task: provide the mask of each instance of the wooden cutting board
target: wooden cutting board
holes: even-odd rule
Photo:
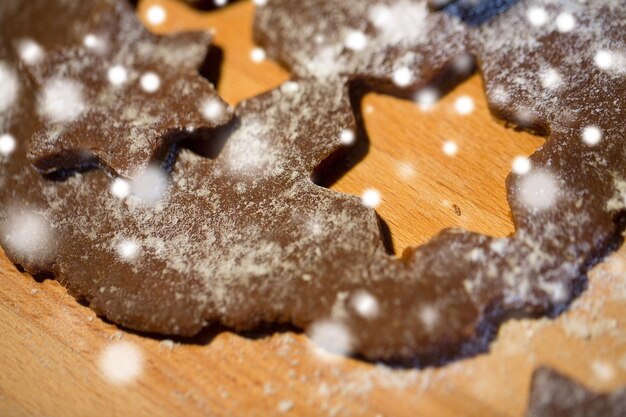
[[[496,416],[519,417],[525,414],[531,372],[539,365],[548,364],[600,391],[610,390],[626,383],[626,249],[622,249],[592,270],[588,289],[567,312],[555,319],[515,320],[503,325],[489,352],[435,369],[397,369],[350,359],[319,357],[305,336],[286,330],[244,335],[210,329],[190,342],[164,340],[125,331],[95,316],[92,311],[76,302],[55,280],[38,281],[18,271],[0,254],[0,416],[402,416],[473,417]],[[408,246],[422,243],[445,227],[455,226],[502,237],[513,232],[503,183],[515,155],[530,155],[544,139],[510,130],[497,123],[487,112],[480,76],[473,76],[427,112],[409,101],[373,94],[364,97],[362,109],[369,138],[369,153],[332,187],[336,191],[360,195],[370,187],[379,190],[383,199],[378,211],[390,227],[397,254]],[[275,87],[288,78],[288,73],[273,63],[251,61],[253,4],[242,1],[218,11],[199,13],[172,1],[145,0],[138,9],[143,19],[150,4],[162,4],[168,12],[164,24],[150,29],[163,33],[182,29],[215,28],[217,45],[224,51],[219,86],[220,94],[232,104]],[[462,117],[454,111],[455,100],[463,95],[474,99],[475,111]],[[113,384],[104,370],[136,373],[136,378],[124,384]],[[441,149],[448,140],[457,143],[458,152],[450,157]]]

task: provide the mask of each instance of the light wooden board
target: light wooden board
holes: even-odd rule
[[[495,416],[520,417],[525,413],[531,371],[541,364],[549,364],[599,390],[609,390],[626,383],[626,249],[622,249],[593,270],[588,291],[564,314],[556,319],[510,321],[503,326],[489,352],[436,369],[392,369],[350,359],[319,358],[305,336],[288,332],[270,333],[254,338],[224,332],[204,334],[192,343],[173,343],[127,332],[99,319],[89,309],[78,304],[56,281],[37,282],[18,271],[0,254],[0,416],[405,416],[472,417]],[[426,113],[410,102],[373,94],[364,98],[363,107],[371,147],[368,156],[331,188],[358,196],[367,188],[379,189],[383,199],[378,211],[391,228],[397,253],[407,246],[424,242],[443,227],[456,226],[503,237],[513,231],[503,183],[515,155],[529,155],[542,143],[542,139],[507,129],[495,122],[487,111],[478,75],[461,85]],[[138,11],[144,15],[148,4],[161,3],[168,9],[168,19],[162,27],[152,29],[163,32],[185,28],[216,28],[216,43],[225,51],[219,91],[232,104],[277,86],[289,76],[273,62],[254,63],[250,59],[253,6],[245,1],[216,12],[201,14],[168,0],[145,0]],[[119,345],[134,347],[142,357],[139,377],[126,385],[115,385],[105,378],[100,365],[105,350]],[[476,109],[471,115],[459,116],[453,111],[454,100],[463,94],[474,98]],[[453,158],[442,153],[442,144],[448,140],[456,141],[459,151]]]

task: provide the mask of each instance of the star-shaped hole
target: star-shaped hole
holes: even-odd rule
[[[503,237],[513,234],[514,230],[503,181],[516,165],[519,170],[519,165],[543,143],[543,139],[530,133],[513,130],[496,121],[489,113],[480,78],[476,75],[439,100],[435,101],[441,93],[433,86],[425,88],[417,94],[415,102],[374,93],[366,95],[361,103],[359,119],[364,119],[367,133],[342,162],[326,168],[325,179],[339,171],[346,173],[330,186],[337,191],[353,193],[357,190],[365,203],[374,207],[389,228],[394,252],[399,255],[408,247],[425,243],[445,227],[457,227],[492,236]],[[486,125],[484,120],[494,120]]]

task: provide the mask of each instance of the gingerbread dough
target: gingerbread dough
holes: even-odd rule
[[[191,336],[214,322],[242,330],[267,322],[288,322],[309,330],[315,339],[319,329],[332,329],[344,335],[344,351],[371,358],[436,360],[485,348],[497,324],[512,314],[533,314],[559,311],[570,301],[583,281],[585,271],[619,240],[624,199],[623,99],[624,85],[621,73],[600,68],[584,53],[585,75],[566,78],[571,85],[547,92],[523,83],[507,82],[499,96],[500,73],[522,76],[517,73],[545,61],[551,63],[564,51],[595,51],[599,47],[618,53],[624,44],[619,30],[609,31],[600,45],[595,31],[618,23],[614,13],[625,11],[607,0],[584,11],[572,10],[580,21],[594,21],[569,32],[565,38],[550,27],[539,28],[517,42],[520,29],[528,30],[525,1],[476,28],[443,11],[430,12],[425,1],[358,2],[364,6],[346,8],[341,1],[292,2],[275,0],[259,8],[255,36],[272,56],[291,67],[296,78],[277,89],[241,103],[219,156],[211,159],[186,149],[169,148],[167,178],[163,196],[149,205],[133,193],[110,192],[121,183],[105,174],[132,172],[151,158],[98,158],[103,168],[75,174],[61,182],[44,177],[27,163],[26,148],[43,149],[41,141],[50,127],[36,123],[41,84],[31,88],[10,54],[3,62],[20,84],[19,104],[10,105],[10,115],[0,108],[0,126],[16,138],[17,148],[3,157],[0,196],[1,242],[11,259],[32,273],[49,272],[99,313],[122,325],[144,331]],[[489,100],[496,114],[532,128],[552,130],[547,144],[532,157],[530,172],[510,175],[507,185],[517,231],[510,239],[497,239],[460,230],[445,230],[422,247],[407,250],[399,260],[385,252],[375,212],[356,199],[315,185],[310,178],[315,168],[346,148],[345,131],[356,131],[349,93],[351,82],[362,81],[395,93],[409,95],[443,74],[467,74],[469,53],[475,55],[486,77]],[[409,32],[391,30],[389,21],[369,13],[376,5],[384,17],[413,23]],[[580,138],[587,126],[599,127],[603,139],[593,147]],[[24,242],[19,223],[31,225],[39,238]],[[93,150],[89,137],[75,137],[74,149]],[[542,110],[538,115],[517,111],[527,104]],[[582,110],[564,120],[570,102]],[[154,149],[145,142],[140,155],[154,155]],[[500,98],[525,93],[511,105]],[[39,68],[29,70],[39,80]],[[55,160],[48,151],[42,160]],[[525,65],[509,60],[513,54]]]

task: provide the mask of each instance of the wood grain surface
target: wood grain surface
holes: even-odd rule
[[[489,352],[438,368],[400,369],[344,358],[320,357],[305,336],[284,329],[239,336],[227,331],[209,330],[191,341],[170,341],[126,331],[96,317],[92,311],[76,302],[55,280],[38,281],[18,271],[0,254],[0,416],[356,416],[519,417],[524,416],[531,373],[538,365],[550,365],[598,390],[607,391],[626,383],[626,248],[621,249],[591,271],[588,290],[564,313],[555,319],[515,320],[503,325]],[[369,140],[369,154],[331,188],[356,195],[371,187],[380,191],[383,201],[377,210],[390,227],[397,254],[407,246],[422,243],[446,226],[455,226],[502,237],[513,232],[503,183],[515,155],[530,155],[544,140],[508,129],[493,120],[487,110],[479,76],[474,76],[447,95],[433,108],[425,112],[412,102],[374,94],[365,97],[362,104]],[[162,4],[168,12],[165,24],[150,29],[161,32],[198,28],[215,28],[217,45],[224,51],[218,91],[231,105],[274,87],[288,79],[288,73],[270,61],[257,63],[250,60],[253,4],[242,1],[218,11],[199,13],[173,1],[147,0],[140,3],[139,13],[142,17],[150,4]],[[135,365],[138,377],[123,384],[111,382],[103,371],[103,359],[111,347],[137,354],[109,365],[125,370]],[[465,94],[475,101],[475,111],[462,117],[454,111],[454,101]],[[446,140],[458,144],[458,154],[449,157],[441,149]]]

